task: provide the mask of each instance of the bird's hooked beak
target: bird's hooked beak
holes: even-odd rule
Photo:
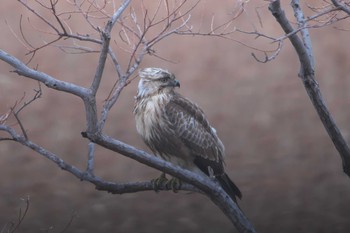
[[[178,80],[174,79],[173,81],[172,79],[171,86],[178,87],[180,88],[180,82]]]

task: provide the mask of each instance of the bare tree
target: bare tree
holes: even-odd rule
[[[264,53],[264,59],[259,58],[254,52],[252,55],[258,62],[266,63],[276,58],[279,54],[283,46],[285,40],[289,39],[295,50],[299,58],[300,66],[299,77],[300,77],[312,103],[319,116],[319,117],[338,152],[342,160],[343,170],[350,177],[350,149],[348,144],[341,133],[325,103],[318,84],[315,78],[315,60],[312,48],[312,42],[309,33],[309,29],[316,29],[336,24],[337,22],[349,19],[350,5],[349,1],[341,1],[333,0],[330,2],[326,0],[320,1],[321,6],[314,6],[304,4],[313,14],[306,16],[302,7],[303,3],[297,0],[291,0],[291,6],[295,19],[291,20],[287,18],[279,0],[274,0],[269,3],[268,8],[286,34],[276,37],[262,32],[255,28],[251,31],[237,29],[238,32],[250,35],[254,35],[258,38],[264,38],[278,45],[275,50],[269,51],[258,51]],[[263,21],[258,14],[260,22]],[[296,26],[291,22],[296,21]]]
[[[281,7],[280,1],[274,1],[269,5],[269,9],[288,37],[299,57],[300,67],[299,75],[308,94],[329,136],[333,142],[341,157],[344,172],[350,177],[350,148],[336,124],[323,99],[319,86],[315,78],[315,60],[312,49],[312,43],[309,35],[308,28],[314,28],[326,26],[349,17],[349,3],[341,2],[334,0],[330,3],[324,1],[328,4],[320,9],[312,8],[316,13],[315,15],[307,17],[305,16],[300,3],[298,0],[292,0],[291,4],[297,23],[297,29],[294,29],[289,20],[288,20]],[[309,25],[308,22],[311,19],[317,22],[313,25]],[[319,17],[326,15],[326,20],[321,21]],[[345,15],[341,13],[345,11]],[[300,36],[296,33],[300,32]]]
[[[27,47],[30,57],[27,64],[3,50],[0,50],[0,59],[12,66],[16,74],[39,82],[39,87],[34,97],[25,103],[22,97],[7,113],[2,115],[1,120],[0,130],[8,133],[9,137],[2,137],[0,140],[12,140],[32,149],[57,164],[60,168],[69,172],[81,180],[88,181],[95,185],[96,189],[118,194],[152,190],[154,185],[151,181],[139,182],[118,183],[108,182],[94,175],[94,154],[96,144],[126,156],[139,162],[179,178],[187,183],[182,185],[181,189],[204,193],[224,212],[240,232],[256,232],[251,224],[234,202],[230,198],[218,185],[210,179],[173,165],[169,163],[102,133],[110,111],[116,102],[123,88],[133,81],[131,77],[142,61],[145,55],[155,55],[153,48],[157,43],[174,34],[191,33],[192,28],[189,23],[191,17],[190,13],[199,2],[189,2],[185,0],[180,2],[159,1],[154,12],[150,12],[148,8],[141,2],[141,13],[137,13],[130,0],[124,0],[119,7],[115,7],[110,1],[67,1],[73,10],[59,12],[59,1],[51,0],[47,3],[36,1],[36,5],[49,12],[49,16],[44,15],[26,1],[18,0],[22,5],[48,27],[49,31],[40,32],[48,34],[54,38],[38,46],[32,45],[22,28],[22,19],[20,23],[22,42]],[[59,156],[30,140],[23,124],[20,119],[20,112],[41,96],[41,83],[52,89],[74,95],[80,98],[85,108],[86,129],[81,135],[89,140],[88,147],[89,151],[86,170],[83,171],[65,162]],[[29,66],[36,53],[49,46],[55,46],[67,53],[98,53],[99,59],[95,73],[91,80],[90,87],[84,87],[58,79]],[[96,96],[103,78],[103,71],[108,57],[113,63],[117,76],[115,83],[102,108],[102,113],[98,116]],[[74,31],[69,25],[70,17],[76,14],[82,15],[94,34],[80,34]],[[131,55],[126,65],[122,66],[118,54],[111,45],[111,41],[117,44],[117,49],[124,49]],[[224,37],[230,33],[224,25],[222,27],[214,28],[206,34]],[[19,128],[18,130],[5,123],[11,114],[15,117]],[[71,44],[57,44],[65,40],[72,40]],[[114,28],[120,29],[117,33],[111,33]],[[87,43],[90,47],[81,45],[82,42]],[[102,28],[101,21],[107,21]],[[164,185],[161,190],[170,189]],[[130,13],[125,13],[128,9]]]
[[[308,30],[328,26],[349,17],[350,8],[348,2],[332,0],[321,7],[308,6],[314,14],[306,17],[298,1],[292,0],[292,9],[297,23],[295,28],[285,16],[278,0],[270,2],[268,7],[286,34],[275,37],[258,30],[245,30],[232,25],[234,20],[244,12],[245,2],[240,4],[229,21],[216,26],[213,18],[209,31],[204,32],[194,29],[190,22],[193,9],[198,5],[198,1],[175,1],[159,0],[153,12],[141,1],[139,10],[131,5],[131,0],[124,0],[120,6],[115,6],[113,2],[105,1],[86,1],[68,0],[69,10],[61,11],[59,0],[46,2],[35,1],[35,6],[23,0],[17,0],[34,16],[47,26],[48,30],[43,31],[37,28],[30,22],[38,33],[49,34],[51,39],[39,45],[32,44],[23,30],[23,20],[20,21],[20,35],[14,34],[28,50],[29,59],[25,62],[0,49],[0,59],[14,68],[14,72],[21,76],[37,81],[39,84],[34,96],[28,101],[23,97],[7,112],[0,116],[0,130],[7,133],[8,137],[1,137],[0,141],[9,140],[17,142],[31,149],[52,161],[59,167],[81,180],[87,181],[95,185],[97,189],[117,194],[137,192],[154,189],[151,181],[119,183],[104,180],[94,175],[94,157],[96,145],[112,150],[139,162],[179,178],[185,182],[180,189],[203,193],[211,199],[233,223],[239,232],[255,232],[253,226],[238,207],[218,185],[210,179],[173,165],[105,134],[104,129],[110,111],[115,104],[124,88],[133,80],[134,74],[145,56],[159,56],[155,51],[155,45],[173,35],[198,35],[229,39],[254,49],[253,57],[260,62],[268,62],[276,58],[283,47],[284,42],[289,39],[297,52],[301,66],[299,75],[325,127],[341,156],[345,173],[350,174],[350,150],[322,99],[322,96],[315,78],[314,61]],[[66,162],[58,155],[32,141],[26,131],[26,127],[21,120],[21,111],[42,95],[41,84],[58,91],[68,93],[80,98],[85,109],[86,130],[81,135],[87,139],[88,157],[84,171]],[[96,53],[99,57],[95,74],[91,77],[90,86],[85,87],[53,77],[30,65],[36,54],[50,46],[54,46],[66,53]],[[103,81],[103,73],[107,59],[112,61],[116,74],[115,83],[102,107],[97,105],[96,96]],[[231,37],[234,32],[267,39],[275,45],[274,49],[269,51],[252,46]],[[79,33],[68,24],[74,15],[83,16],[90,29],[88,33]],[[122,64],[119,51],[125,51],[130,55],[126,64]],[[11,114],[16,119],[16,126],[7,123]],[[49,14],[38,13],[37,6]],[[258,53],[264,53],[264,59],[258,58]],[[160,190],[169,190],[164,185]],[[98,106],[103,110],[98,114]]]

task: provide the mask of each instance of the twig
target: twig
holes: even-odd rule
[[[74,218],[75,219],[77,215],[78,214],[74,211],[71,216],[67,224],[66,225],[60,233],[63,233],[67,231],[73,222]]]
[[[255,53],[250,54],[254,57],[254,59],[257,61],[261,63],[266,63],[271,61],[275,59],[279,54],[283,46],[283,40],[279,40],[281,41],[278,41],[278,46],[274,53],[272,55],[268,56],[267,54],[268,53],[264,51],[265,58],[263,59],[259,59],[255,54]]]
[[[11,113],[11,109],[10,108],[7,112],[1,115],[0,116],[0,125],[5,125],[5,124]]]
[[[2,228],[0,232],[3,233],[13,233],[17,231],[24,220],[28,212],[30,205],[29,197],[28,195],[26,199],[20,199],[24,201],[25,201],[25,208],[23,212],[21,207],[19,210],[18,217],[16,223],[12,222],[7,224]]]
[[[108,98],[103,106],[100,119],[98,125],[98,131],[101,132],[106,122],[108,115],[109,112],[113,106],[116,102],[119,97],[121,92],[126,85],[126,80],[127,80],[126,76],[124,76],[117,82],[117,86],[115,87],[113,87],[113,92],[111,96],[109,97]]]
[[[58,34],[59,34],[59,30],[52,24],[47,20],[46,20],[44,16],[43,16],[37,12],[32,8],[24,1],[22,0],[18,0],[22,5],[30,11],[44,22],[49,26]]]
[[[17,102],[16,102],[14,106],[10,108],[11,113],[12,113],[21,129],[23,135],[27,140],[28,138],[28,136],[25,129],[23,124],[19,117],[19,113],[26,107],[36,100],[42,96],[42,92],[40,82],[38,82],[39,89],[37,90],[34,89],[35,93],[35,94],[32,99],[31,98],[28,102],[24,102],[20,108],[16,109],[17,105],[23,101],[25,97],[25,92],[21,99]]]

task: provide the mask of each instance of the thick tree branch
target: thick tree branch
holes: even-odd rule
[[[333,142],[341,157],[344,171],[350,177],[350,150],[348,145],[337,126],[324,101],[318,84],[315,79],[315,74],[312,59],[313,55],[311,50],[306,48],[305,43],[311,48],[311,41],[304,37],[303,40],[296,34],[292,34],[289,38],[298,55],[301,67],[299,75],[309,96],[328,134]],[[286,34],[290,33],[294,30],[286,16],[280,5],[280,1],[276,0],[269,4],[269,9]],[[293,1],[295,12],[298,16],[297,19],[299,24],[303,24],[303,15],[301,14],[298,1]]]
[[[105,135],[95,135],[84,132],[82,135],[88,138],[93,142],[103,147],[124,155],[141,163],[174,176],[188,183],[193,185],[205,193],[226,215],[236,227],[239,232],[255,232],[254,228],[246,217],[238,207],[221,187],[207,177],[201,176],[188,170],[175,166],[168,162],[151,155],[143,151],[137,149],[129,145]]]
[[[343,2],[341,2],[337,0],[331,0],[334,6],[335,6],[343,11],[349,15],[350,15],[350,9],[349,5],[348,5]]]
[[[252,225],[238,207],[219,185],[207,177],[202,176],[182,168],[175,166],[168,162],[160,159],[145,152],[137,149],[122,142],[109,137],[105,135],[89,135],[85,133],[82,135],[87,137],[95,143],[113,151],[120,153],[130,158],[179,178],[188,184],[184,183],[181,187],[181,190],[196,192],[200,190],[204,193],[220,208],[236,227],[239,232],[249,232],[254,233],[255,231]],[[76,167],[69,164],[55,154],[38,145],[22,136],[16,133],[16,131],[10,127],[4,125],[0,125],[0,131],[6,131],[12,138],[12,140],[18,142],[40,154],[54,163],[62,169],[72,174],[79,179],[83,181],[87,181],[95,185],[96,189],[105,191],[116,194],[128,193],[154,190],[153,183],[149,182],[120,183],[108,182],[97,177],[88,172],[83,172]],[[165,185],[159,187],[160,190],[170,190],[170,188]]]
[[[12,128],[8,126],[4,125],[0,125],[0,131],[6,132],[11,136],[6,140],[11,140],[20,143],[38,153],[53,162],[59,167],[64,170],[70,173],[80,180],[89,182],[95,185],[96,189],[105,191],[116,194],[121,194],[137,192],[146,191],[154,191],[153,184],[149,181],[143,182],[139,182],[117,183],[113,182],[105,181],[93,175],[89,172],[83,172],[78,168],[67,163],[57,155],[51,152],[29,140],[19,134]],[[197,192],[199,191],[193,185],[185,184],[181,186],[181,190]],[[158,190],[172,190],[165,185],[161,185]]]
[[[90,90],[86,88],[67,82],[56,79],[52,77],[47,74],[30,68],[18,59],[11,55],[0,49],[0,60],[2,60],[10,65],[15,68],[14,72],[18,74],[40,82],[44,84],[48,87],[56,90],[66,92],[77,96],[83,99],[86,113],[87,127],[88,132],[97,132],[97,115],[96,100],[94,95],[92,95]]]

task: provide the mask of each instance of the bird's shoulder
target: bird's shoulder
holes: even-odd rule
[[[171,98],[167,103],[164,109],[168,117],[173,121],[183,119],[183,124],[187,122],[187,123],[191,123],[191,121],[197,121],[196,122],[196,123],[201,125],[205,129],[210,131],[211,129],[210,125],[202,109],[196,104],[192,102],[188,99],[177,93],[174,93]],[[190,122],[189,120],[190,118],[191,120]]]

